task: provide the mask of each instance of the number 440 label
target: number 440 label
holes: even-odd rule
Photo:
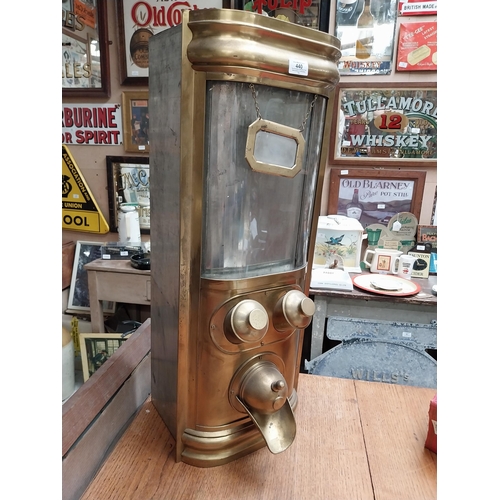
[[[297,75],[306,76],[308,75],[308,63],[305,61],[293,60],[289,60],[289,73]]]

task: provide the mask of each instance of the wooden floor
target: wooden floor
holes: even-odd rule
[[[300,374],[298,388],[299,403],[296,409],[297,436],[290,448],[281,454],[273,455],[265,448],[231,463],[219,467],[203,469],[175,462],[172,456],[173,440],[150,400],[146,401],[82,497],[86,500],[168,499],[261,500],[432,500],[436,498],[437,468],[436,455],[424,448],[427,433],[429,404],[436,390]]]

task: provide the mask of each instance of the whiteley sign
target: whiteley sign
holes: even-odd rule
[[[122,116],[120,104],[65,104],[62,108],[62,144],[71,145],[121,145],[123,141]]]

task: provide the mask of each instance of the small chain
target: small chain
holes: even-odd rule
[[[308,119],[317,100],[318,96],[317,93],[313,99],[299,130],[302,133],[304,129]],[[252,92],[252,95],[255,103],[255,107],[257,114],[258,119],[263,119],[261,115],[260,109],[257,101],[257,97],[255,87],[253,83],[250,83],[249,85]]]
[[[311,113],[317,99],[318,96],[317,93],[311,103],[310,107],[303,121],[299,130],[302,132],[304,129],[307,121]]]
[[[257,116],[259,120],[262,119],[259,106],[257,100],[257,98],[254,84],[252,83],[249,84],[249,85],[252,92],[253,99],[254,99]]]

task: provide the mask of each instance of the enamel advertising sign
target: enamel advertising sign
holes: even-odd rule
[[[402,16],[427,15],[437,15],[437,1],[409,0],[399,0],[399,15]]]
[[[89,188],[68,148],[63,145],[62,148],[62,228],[64,229],[83,232],[105,234],[109,232],[109,226],[98,206]]]
[[[119,145],[123,143],[122,117],[121,104],[76,104],[70,103],[62,105],[62,144],[73,145]]]
[[[418,22],[416,23],[401,23],[398,47],[397,64],[397,71],[437,71],[437,22]]]
[[[138,78],[149,78],[149,38],[154,35],[181,23],[183,10],[188,10],[208,8],[222,8],[222,0],[191,0],[187,1],[171,0],[160,2],[156,0],[119,0],[118,7],[120,46],[121,50],[120,58],[122,83],[133,81]]]

